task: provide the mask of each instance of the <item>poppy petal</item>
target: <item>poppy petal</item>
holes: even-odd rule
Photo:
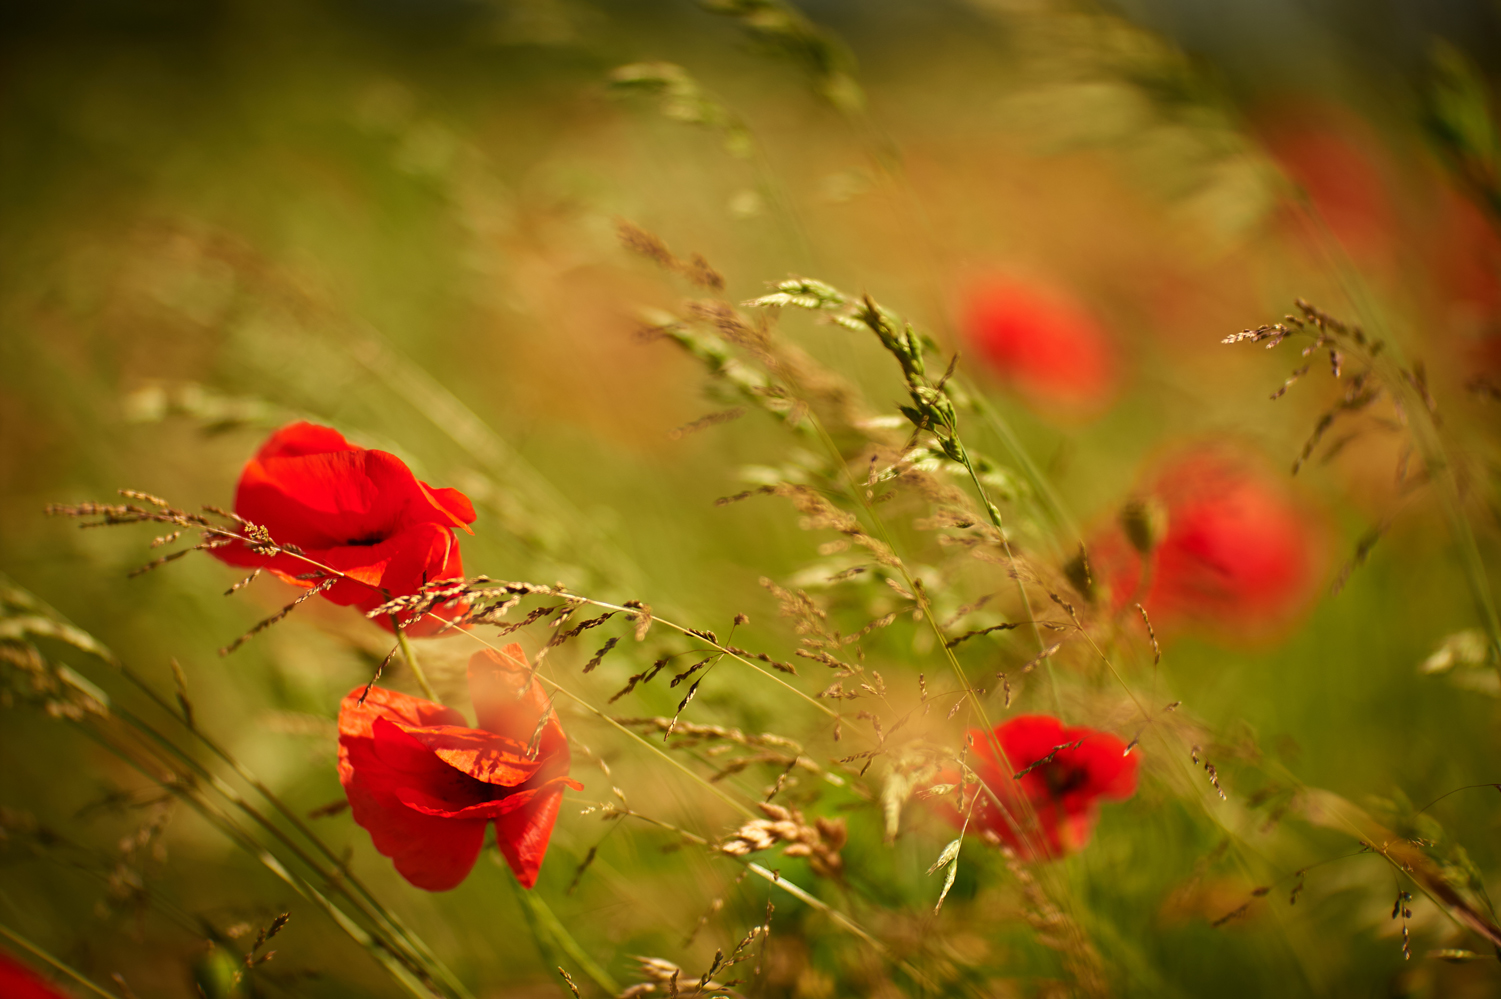
[[[418,484],[434,507],[448,517],[452,523],[472,535],[474,531],[467,526],[477,519],[472,503],[465,494],[454,488],[435,488],[422,481]]]
[[[297,578],[316,572],[319,565],[330,567],[347,576],[322,594],[334,603],[370,609],[391,598],[417,593],[427,581],[462,576],[462,560],[451,530],[475,520],[472,503],[457,489],[433,489],[417,480],[409,467],[392,453],[355,447],[334,429],[298,422],[275,431],[245,467],[236,490],[236,514],[265,529],[278,544],[299,548],[306,555],[258,555],[243,541],[214,549],[214,554],[226,563],[269,570],[287,582],[306,588],[312,582]],[[412,636],[435,634],[467,609],[463,603],[450,603],[407,629]]]
[[[409,727],[464,725],[464,718],[457,710],[419,697],[380,687],[370,687],[367,695],[365,686],[357,686],[348,693],[341,703],[338,719],[340,739],[372,738],[375,719],[384,718]],[[364,703],[360,704],[361,695],[365,696]]]
[[[469,687],[480,727],[492,732],[508,734],[529,744],[544,713],[549,715],[539,739],[539,756],[559,759],[565,773],[569,759],[567,742],[540,682],[532,676],[532,671],[520,644],[512,643],[499,652],[487,649],[473,655],[468,665]]]
[[[54,989],[29,969],[0,952],[0,995],[10,999],[68,999],[63,993]]]
[[[285,426],[274,432],[256,453],[255,457],[258,461],[273,458],[360,450],[335,429],[303,421],[299,421]]]
[[[560,810],[562,801],[562,787],[558,786],[555,790],[539,789],[540,793],[528,808],[499,817],[496,821],[497,844],[502,854],[523,887],[530,888],[534,885],[544,859],[551,833]],[[567,785],[577,790],[583,786],[569,780]]]
[[[454,887],[468,874],[481,848],[486,820],[445,818],[413,810],[397,797],[402,784],[417,778],[411,773],[395,773],[376,755],[373,739],[341,741],[341,779],[345,787],[354,820],[368,832],[377,851],[393,860],[399,872],[413,885],[434,892]]]
[[[514,787],[524,783],[533,776],[541,765],[537,760],[527,758],[525,745],[515,739],[465,727],[444,725],[433,727],[412,728],[402,727],[404,731],[445,764],[478,781],[503,787]]]

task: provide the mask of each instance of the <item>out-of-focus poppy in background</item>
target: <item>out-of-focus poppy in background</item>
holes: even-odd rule
[[[963,332],[978,361],[997,380],[1040,408],[1072,414],[1098,414],[1111,403],[1121,374],[1118,351],[1106,329],[1081,302],[1057,286],[1015,276],[995,275],[975,282],[966,292],[961,321]]]
[[[1098,536],[1088,551],[1094,576],[1108,587],[1110,601],[1117,611],[1137,602],[1146,607],[1154,623],[1169,628],[1192,623],[1234,635],[1268,634],[1284,627],[1310,604],[1323,562],[1322,541],[1312,510],[1298,501],[1284,482],[1275,479],[1263,459],[1230,445],[1204,445],[1184,450],[1163,460],[1122,515]]]

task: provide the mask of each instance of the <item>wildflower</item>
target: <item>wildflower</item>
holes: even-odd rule
[[[1315,573],[1315,538],[1307,516],[1286,493],[1244,458],[1224,447],[1205,447],[1186,452],[1169,462],[1145,493],[1145,499],[1128,503],[1122,524],[1100,536],[1089,551],[1095,577],[1108,583],[1116,610],[1141,602],[1156,623],[1192,620],[1243,633],[1263,630],[1285,621],[1307,601]],[[1127,538],[1130,516],[1144,501],[1161,509],[1164,522],[1149,548]]]
[[[1298,107],[1272,106],[1253,116],[1261,120],[1261,141],[1275,162],[1300,191],[1329,232],[1351,253],[1370,263],[1389,261],[1398,238],[1398,213],[1388,188],[1387,166],[1378,141],[1356,117],[1336,105],[1300,103]],[[1307,230],[1300,224],[1294,231]]]
[[[236,492],[235,512],[249,523],[266,530],[278,546],[298,548],[307,558],[284,552],[258,554],[254,545],[238,541],[212,551],[229,564],[268,569],[285,581],[304,588],[318,584],[316,562],[346,575],[322,594],[334,603],[369,611],[390,598],[416,593],[426,582],[463,576],[462,562],[452,528],[464,528],[475,520],[473,505],[456,489],[435,489],[418,480],[398,457],[383,451],[358,448],[333,429],[300,422],[278,429],[244,467]],[[405,628],[412,635],[431,634],[443,625],[429,615]],[[450,619],[465,608],[454,604],[435,612]],[[390,631],[392,622],[382,615],[379,622]]]
[[[498,847],[523,886],[532,887],[540,869],[565,788],[579,789],[583,786],[567,777],[570,755],[565,736],[519,645],[513,643],[500,653],[485,649],[469,660],[468,679],[479,728],[469,728],[458,711],[417,697],[373,687],[361,705],[362,686],[345,697],[339,715],[339,775],[351,805],[353,818],[370,833],[376,849],[393,860],[398,871],[414,886],[431,891],[451,890],[467,876],[480,852],[488,825],[495,823]]]
[[[1065,727],[1059,719],[1045,715],[1018,716],[994,728],[994,738],[1005,755],[998,760],[992,740],[980,729],[969,730],[973,748],[967,764],[982,783],[965,782],[957,804],[947,796],[932,798],[947,820],[962,828],[969,812],[969,829],[1010,846],[1026,859],[1056,858],[1083,848],[1091,836],[1101,800],[1125,800],[1135,793],[1138,757],[1125,755],[1125,745],[1113,735],[1084,727]],[[952,769],[938,774],[937,784],[959,784],[960,772]],[[998,807],[991,793],[1005,806]]]
[[[25,967],[0,952],[0,995],[10,999],[66,999],[64,994],[50,986]]]
[[[967,340],[993,372],[1037,404],[1079,410],[1101,409],[1114,392],[1118,363],[1108,335],[1085,308],[1060,291],[1010,278],[993,278],[970,290],[961,321]]]

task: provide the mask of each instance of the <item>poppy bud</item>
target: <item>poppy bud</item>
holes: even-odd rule
[[[1167,532],[1168,522],[1168,512],[1166,506],[1155,495],[1130,499],[1123,505],[1119,516],[1122,529],[1129,543],[1139,554],[1146,556],[1152,553]]]
[[[1275,480],[1259,470],[1256,462],[1232,447],[1212,446],[1187,449],[1163,464],[1151,483],[1121,509],[1115,529],[1096,536],[1090,544],[1091,568],[1102,589],[1109,589],[1116,610],[1131,602],[1141,602],[1158,625],[1191,620],[1250,633],[1277,628],[1305,605],[1317,575],[1318,533],[1307,511]]]
[[[1091,603],[1095,601],[1097,593],[1091,572],[1086,551],[1081,544],[1079,552],[1062,567],[1062,571],[1074,590]]]
[[[222,948],[213,947],[195,960],[192,966],[193,982],[199,994],[209,999],[240,999],[245,993],[240,987],[241,963]]]

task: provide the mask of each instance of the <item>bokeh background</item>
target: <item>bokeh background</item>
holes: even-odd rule
[[[335,801],[333,710],[385,653],[384,636],[341,609],[313,604],[225,660],[215,650],[285,602],[276,583],[225,599],[232,571],[203,558],[127,581],[147,552],[148,531],[86,531],[42,515],[43,506],[141,488],[186,505],[229,502],[240,466],[270,429],[296,417],[332,424],[474,498],[482,518],[462,547],[469,572],[566,584],[604,599],[637,598],[720,633],[743,610],[775,655],[795,644],[758,578],[793,579],[816,558],[816,542],[775,504],[713,505],[788,456],[789,443],[762,414],[683,436],[671,431],[724,407],[689,357],[637,335],[650,308],[675,308],[685,290],[620,248],[615,226],[627,219],[712,262],[741,300],[794,273],[869,292],[961,351],[965,289],[998,270],[1067,291],[1108,331],[1122,361],[1118,392],[1093,413],[1038,409],[967,356],[963,362],[1081,525],[1105,524],[1154,459],[1186,441],[1235,441],[1282,478],[1334,391],[1319,368],[1273,404],[1295,353],[1221,346],[1223,336],[1282,317],[1297,296],[1380,329],[1425,369],[1458,448],[1475,460],[1468,507],[1485,563],[1496,567],[1495,399],[1466,386],[1501,371],[1501,277],[1486,103],[1501,54],[1501,16],[1487,3],[1130,2],[1120,8],[1029,0],[803,4],[824,48],[791,46],[740,18],[685,1],[121,2],[0,6],[0,569],[169,690],[179,660],[201,721],[302,811]],[[1399,495],[1400,437],[1371,434],[1286,482],[1320,532],[1318,596],[1292,624],[1251,640],[1195,629],[1169,635],[1161,679],[1226,750],[1225,781],[1245,799],[1273,766],[1356,801],[1402,795],[1421,804],[1461,785],[1497,780],[1497,687],[1481,669],[1424,676],[1419,666],[1446,637],[1479,621],[1447,525],[1432,499]],[[147,849],[128,840],[165,814],[142,783],[64,723],[16,706],[0,725],[0,921],[104,983],[117,971],[139,997],[198,995],[210,935],[293,911],[273,964],[243,994],[396,995],[377,964],[189,810],[177,809]],[[1254,871],[1218,864],[1216,833],[1193,808],[1150,785],[1105,815],[1099,842],[1065,866],[1122,995],[1493,995],[1501,992],[1494,962],[1447,966],[1427,950],[1464,945],[1432,904],[1414,905],[1415,960],[1403,961],[1388,874],[1369,858],[1327,865],[1302,901],[1212,929],[1254,884],[1351,851],[1349,841],[1309,827],[1265,832]],[[539,890],[595,956],[626,982],[634,953],[699,965],[741,936],[766,901],[731,884],[739,870],[637,827],[613,829],[565,808]],[[482,997],[559,994],[500,869],[486,858],[458,891],[432,897],[405,886],[345,814],[320,827]],[[998,865],[962,868],[943,930],[949,961],[992,970],[954,994],[1037,995],[1058,959],[1028,936]],[[813,915],[783,895],[762,995],[900,995]],[[886,908],[925,913],[935,886],[921,874],[948,836],[921,821],[888,849],[874,805],[830,790],[818,810],[842,809],[853,829],[845,863]],[[596,725],[575,718],[569,731],[607,758],[624,793],[715,837],[729,821]],[[890,409],[902,395],[890,358],[846,331],[786,316],[783,331]],[[1448,797],[1432,814],[1494,885],[1501,804],[1485,788]],[[698,718],[758,730],[797,714],[764,685],[705,685]],[[619,85],[618,67],[647,62],[680,66],[675,93]],[[440,688],[461,696],[464,644],[428,644]],[[910,628],[882,651],[909,684],[926,653]],[[1337,597],[1328,585],[1372,526],[1391,526]],[[634,668],[622,659],[583,686],[604,701]],[[848,902],[897,938],[922,925]],[[676,694],[648,690],[633,713],[671,713]],[[597,843],[599,857],[571,896],[573,869]],[[977,424],[976,444],[1004,458],[1007,444]],[[729,900],[689,945],[682,942],[721,894]],[[1444,128],[1457,91],[1471,130]],[[126,691],[96,665],[86,675],[119,697]],[[597,801],[611,784],[594,770],[584,797]]]

